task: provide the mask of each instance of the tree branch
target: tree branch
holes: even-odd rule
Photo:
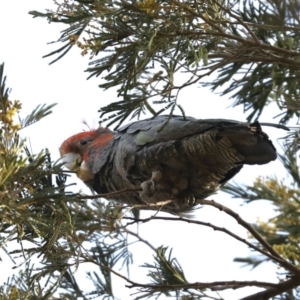
[[[123,217],[123,219],[129,220],[133,220],[133,222],[129,222],[124,226],[132,225],[133,223],[140,222],[144,223],[148,222],[152,220],[156,220],[177,221],[183,221],[192,224],[203,225],[201,226],[211,227],[213,230],[223,232],[234,238],[239,241],[245,244],[251,248],[277,262],[278,258],[254,245],[246,240],[240,237],[227,229],[223,227],[220,227],[210,223],[199,221],[194,220],[182,217],[165,217],[153,216],[148,218],[143,219],[139,219],[132,217]]]
[[[134,236],[140,241],[144,243],[155,252],[158,250],[151,244],[146,240],[144,239],[138,234],[132,231],[131,231],[125,227],[121,227],[119,228],[123,230],[127,233],[133,236]]]
[[[268,251],[281,266],[285,268],[291,272],[299,275],[300,277],[300,270],[295,266],[291,264],[287,261],[282,258],[272,247],[268,242],[264,240],[258,232],[248,223],[244,220],[236,213],[229,208],[216,202],[213,200],[209,200],[197,199],[197,202],[200,204],[212,206],[224,212],[234,218],[242,227],[246,228],[261,245]]]
[[[267,300],[275,296],[291,290],[296,287],[300,285],[300,276],[298,275],[297,275],[286,281],[279,283],[274,287],[251,295],[240,299],[241,300]]]
[[[79,194],[75,197],[78,199],[92,199],[105,198],[109,198],[123,194],[128,193],[137,192],[142,191],[142,188],[138,187],[140,188],[125,188],[119,191],[108,193],[92,195],[84,196],[80,194]]]
[[[218,281],[214,282],[199,282],[184,284],[175,284],[169,285],[163,284],[159,285],[149,284],[143,284],[137,283],[135,282],[130,285],[126,285],[126,287],[130,288],[139,287],[155,289],[160,290],[172,290],[189,289],[193,288],[194,289],[203,289],[208,288],[214,291],[228,289],[233,289],[242,288],[247,286],[264,287],[268,287],[273,288],[277,286],[277,284],[273,283],[254,281]]]

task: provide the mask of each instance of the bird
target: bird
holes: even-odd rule
[[[198,204],[196,199],[204,199],[214,194],[240,171],[244,165],[263,165],[275,160],[277,156],[276,150],[268,136],[262,129],[258,121],[252,123],[221,119],[199,119],[183,116],[160,115],[155,117],[130,123],[114,131],[100,126],[98,129],[81,132],[70,137],[62,143],[59,149],[62,160],[66,168],[76,172],[77,176],[96,194],[100,194],[109,200],[114,200],[122,204],[139,207],[146,209],[158,209],[155,204],[166,203],[160,206],[160,210],[176,214],[190,211]],[[281,125],[265,123],[264,125],[287,129]]]

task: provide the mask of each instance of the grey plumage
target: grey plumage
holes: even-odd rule
[[[161,209],[175,213],[187,211],[197,204],[196,198],[203,199],[213,194],[224,184],[239,172],[244,164],[265,164],[276,159],[276,150],[266,134],[262,131],[258,122],[250,124],[231,120],[215,119],[200,120],[189,117],[185,119],[181,116],[159,116],[155,118],[134,122],[124,126],[117,131],[112,133],[115,137],[100,149],[97,143],[91,145],[88,150],[88,165],[95,177],[92,181],[85,183],[98,193],[106,193],[118,191],[127,188],[143,188],[142,192],[127,193],[110,198],[130,205],[152,203],[167,200],[173,200]]]

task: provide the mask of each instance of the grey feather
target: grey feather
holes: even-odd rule
[[[88,184],[98,193],[104,193],[117,191],[126,188],[133,188],[144,187],[143,192],[128,193],[120,195],[113,199],[129,205],[151,203],[168,200],[173,201],[161,209],[174,213],[191,210],[197,203],[194,199],[207,197],[213,194],[224,184],[239,172],[244,164],[265,164],[276,159],[276,150],[266,134],[262,131],[258,122],[252,124],[238,121],[221,119],[210,119],[202,120],[189,117],[185,118],[181,116],[159,116],[155,118],[130,123],[124,126],[114,133],[114,139],[99,153],[90,156],[91,168],[96,175],[93,182]],[[155,192],[149,192],[153,183]]]

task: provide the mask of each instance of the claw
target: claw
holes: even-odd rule
[[[196,203],[196,199],[194,195],[191,193],[190,194],[186,196],[184,200],[186,205],[190,207],[191,206],[192,206]]]
[[[150,180],[142,182],[141,185],[142,190],[144,190],[141,193],[142,197],[148,197],[153,195],[156,190],[156,183],[158,183],[162,177],[162,175],[161,171],[157,170],[153,171],[152,170],[152,175]]]
[[[156,190],[155,186],[155,182],[153,180],[149,180],[141,183],[141,187],[143,191],[142,192],[143,195],[147,195],[148,196],[153,194]]]
[[[179,197],[176,197],[176,206],[179,208],[190,208],[196,205],[196,199],[193,193],[186,191],[179,194]]]

